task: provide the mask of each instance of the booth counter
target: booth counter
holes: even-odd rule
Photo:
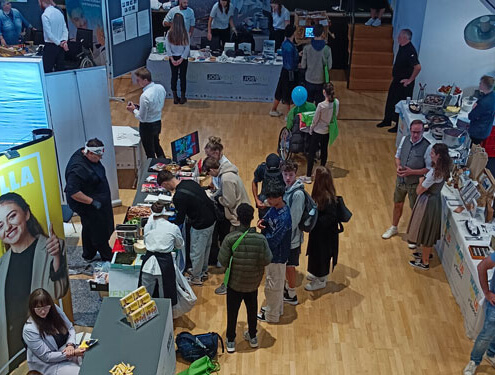
[[[171,303],[169,299],[154,298],[160,314],[136,330],[125,323],[125,316],[122,311],[119,298],[104,298],[91,338],[99,340],[97,344],[86,352],[83,361],[79,374],[86,375],[107,374],[113,366],[122,362],[135,366],[134,373],[150,375],[175,375],[176,363]]]
[[[241,58],[237,58],[236,62],[232,62],[190,61],[187,72],[187,88],[186,95],[188,99],[210,100],[239,101],[272,102],[282,66],[281,61],[270,64],[241,62]],[[147,60],[147,68],[151,72],[154,82],[162,84],[166,89],[168,97],[173,97],[170,84],[171,74],[169,61],[164,60],[164,55],[152,53]]]

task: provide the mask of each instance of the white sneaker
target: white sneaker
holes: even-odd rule
[[[389,228],[383,233],[382,238],[384,239],[388,239],[398,234],[398,230],[397,227],[393,226],[392,226]]]
[[[492,367],[495,367],[495,356],[490,356],[487,354],[485,354],[484,357],[485,361],[486,359],[488,363],[489,362]]]
[[[471,360],[466,366],[463,373],[465,375],[474,375],[476,372],[477,367],[478,367],[475,363],[475,362]]]
[[[309,291],[313,291],[321,289],[324,289],[326,286],[326,280],[325,282],[323,278],[317,278],[310,282],[311,283],[306,284],[304,288]]]
[[[417,247],[417,245],[412,243],[408,243],[408,248],[412,250],[416,249]]]
[[[371,26],[374,22],[375,19],[374,18],[370,18],[365,24],[367,26]]]
[[[304,176],[300,177],[300,179],[303,183],[310,184],[312,183],[312,178],[307,176]]]
[[[382,24],[380,18],[379,20],[378,18],[374,20],[372,24],[373,27],[377,27],[382,25],[380,24]]]
[[[272,109],[269,113],[270,116],[273,117],[279,117],[283,114],[282,113],[278,111],[274,111]]]
[[[234,342],[230,342],[226,340],[226,349],[228,353],[234,353],[235,351],[235,340]]]
[[[308,272],[308,273],[306,277],[307,280],[312,281],[316,279],[316,278],[317,277],[312,274]]]

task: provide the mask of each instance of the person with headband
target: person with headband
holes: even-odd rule
[[[88,262],[92,261],[98,251],[103,261],[111,261],[112,253],[108,241],[114,230],[114,222],[110,190],[104,167],[101,162],[104,152],[104,145],[98,138],[88,140],[84,147],[76,151],[70,158],[65,171],[66,185],[65,189],[66,197],[69,207],[81,217],[82,228],[83,258]]]

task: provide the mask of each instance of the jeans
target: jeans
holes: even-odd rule
[[[320,156],[321,166],[325,166],[327,161],[328,153],[329,134],[321,134],[313,132],[309,139],[309,150],[307,158],[307,171],[306,176],[311,177],[314,163],[314,160],[316,156],[316,152],[320,149]]]
[[[243,300],[247,311],[248,331],[251,338],[256,337],[257,331],[257,314],[258,304],[257,302],[258,290],[251,292],[238,292],[228,287],[227,290],[227,328],[226,337],[229,342],[234,342],[236,335],[236,327],[239,309]]]
[[[159,137],[161,130],[161,120],[150,123],[140,122],[139,128],[139,132],[140,136],[147,158],[161,158],[165,157],[164,152],[160,144]]]
[[[175,56],[170,58],[169,62],[171,70],[171,88],[173,92],[177,92],[177,82],[180,77],[180,82],[181,96],[185,97],[187,79],[186,78],[187,74],[188,60],[186,57],[179,66],[174,66],[171,61],[173,58],[175,61],[180,59],[180,56]]]
[[[495,306],[493,306],[486,300],[485,318],[483,327],[476,340],[473,348],[471,354],[471,360],[475,362],[476,366],[480,364],[486,351],[489,356],[495,356]]]
[[[209,227],[204,229],[195,229],[191,227],[190,235],[191,239],[190,244],[190,254],[192,266],[192,276],[195,278],[200,278],[207,271],[208,267],[208,262],[212,238],[213,233],[215,225],[214,224]]]

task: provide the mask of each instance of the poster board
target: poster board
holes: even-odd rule
[[[146,62],[151,50],[153,43],[152,37],[150,0],[107,0],[105,6],[106,6],[107,30],[108,41],[107,45],[109,53],[108,66],[112,79],[130,72],[138,68],[146,66]]]
[[[4,155],[0,156],[0,232],[0,285],[4,286],[0,290],[0,375],[7,374],[9,366],[8,361],[24,351],[24,346],[21,340],[22,329],[28,315],[27,304],[30,293],[38,288],[43,288],[51,294],[53,299],[57,301],[68,294],[69,285],[59,183],[55,146],[53,136],[15,147],[18,155],[10,159]],[[21,254],[32,254],[23,266],[31,268],[30,272],[9,272],[15,262],[13,248],[17,257]],[[25,359],[20,355],[19,360]],[[28,285],[27,289],[21,286]]]

